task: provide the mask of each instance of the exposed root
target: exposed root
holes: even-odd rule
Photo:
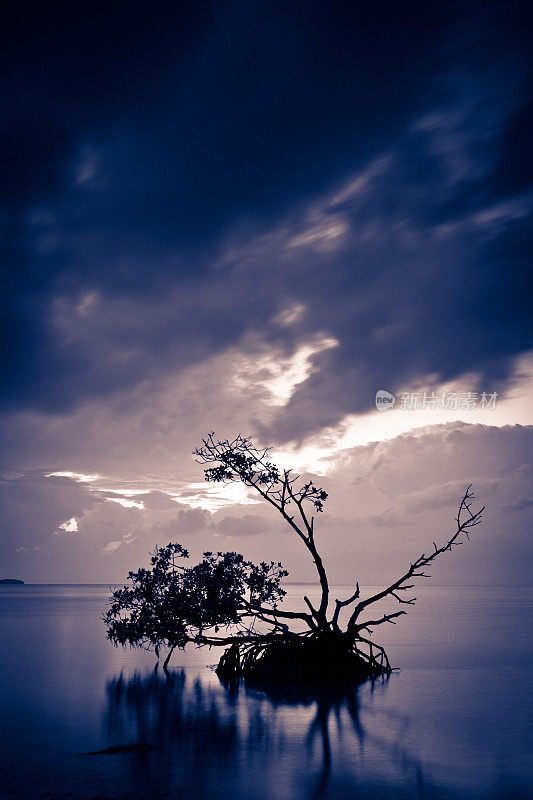
[[[216,670],[217,675],[226,683],[236,683],[242,680],[250,686],[267,687],[273,684],[326,685],[330,684],[343,685],[359,684],[367,680],[390,674],[392,670],[385,651],[370,641],[359,638],[355,641],[348,641],[345,636],[322,635],[299,636],[290,634],[276,636],[257,642],[234,643],[223,653]]]

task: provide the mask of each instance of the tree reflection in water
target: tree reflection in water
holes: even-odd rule
[[[143,676],[136,674],[128,679],[121,675],[108,683],[107,733],[109,748],[129,748],[127,755],[117,756],[117,769],[126,768],[123,780],[132,796],[180,796],[183,790],[200,800],[216,791],[218,797],[257,798],[282,797],[323,798],[336,795],[341,787],[345,796],[370,797],[383,791],[383,775],[376,774],[372,781],[358,773],[358,759],[370,746],[381,751],[380,762],[391,764],[393,773],[400,773],[406,792],[394,796],[414,798],[426,796],[421,766],[404,752],[401,742],[405,720],[396,719],[394,739],[364,729],[361,720],[357,686],[349,691],[333,690],[310,694],[278,691],[266,693],[251,690],[224,688],[213,675],[188,681],[184,671],[166,672],[162,675],[156,672]],[[391,731],[391,720],[387,720],[383,730]],[[375,691],[385,691],[384,683],[374,687]],[[335,775],[335,792],[331,782]]]

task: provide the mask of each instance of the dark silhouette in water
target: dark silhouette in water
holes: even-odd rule
[[[140,743],[135,743],[133,744],[109,747],[100,750],[90,751],[79,755],[114,755],[118,753],[133,752],[145,751],[151,748],[151,745]]]
[[[250,685],[293,684],[324,685],[337,683],[347,686],[390,674],[393,668],[383,647],[370,638],[375,628],[386,623],[394,623],[407,612],[402,608],[377,618],[366,617],[371,606],[384,599],[396,601],[401,606],[412,605],[416,600],[403,595],[414,587],[413,579],[429,576],[426,570],[438,556],[458,545],[481,520],[483,509],[472,511],[473,492],[469,486],[460,502],[456,518],[456,530],[446,542],[415,558],[403,575],[382,590],[367,598],[361,598],[358,582],[350,598],[335,600],[332,610],[327,574],[315,541],[315,512],[322,512],[328,494],[311,481],[304,483],[289,470],[282,470],[270,461],[268,449],[259,450],[251,444],[251,439],[239,436],[232,441],[216,441],[211,433],[195,451],[198,462],[210,465],[205,471],[206,481],[223,482],[239,481],[256,492],[283,517],[290,531],[299,537],[315,565],[321,589],[320,603],[315,607],[305,595],[306,612],[291,611],[278,607],[285,594],[280,581],[288,574],[279,561],[254,565],[235,552],[207,553],[199,564],[188,568],[178,562],[189,553],[178,543],[156,549],[151,558],[152,568],[128,573],[131,584],[115,591],[104,619],[108,627],[108,638],[115,644],[154,648],[158,658],[161,646],[169,647],[165,662],[166,666],[174,649],[193,643],[199,646],[227,646],[218,664],[217,673],[223,680],[237,682],[243,677]],[[349,609],[348,622],[341,628],[340,616],[343,609]],[[231,632],[225,635],[219,634],[222,627]]]
[[[193,782],[200,780],[203,765],[214,764],[231,774],[231,780],[238,781],[242,776],[233,774],[239,767],[244,752],[249,760],[259,759],[266,771],[281,748],[291,747],[290,736],[276,713],[289,706],[314,709],[313,717],[303,732],[302,752],[308,756],[306,795],[318,799],[326,796],[335,767],[342,768],[343,764],[335,763],[335,751],[331,739],[332,721],[336,721],[337,735],[357,743],[360,749],[370,744],[380,749],[388,759],[397,762],[419,788],[419,797],[423,797],[424,780],[420,764],[403,750],[400,744],[365,730],[361,722],[358,689],[346,690],[340,687],[309,691],[293,689],[287,696],[278,685],[269,695],[246,687],[205,686],[199,678],[188,684],[184,670],[160,673],[156,669],[152,674],[125,679],[122,675],[107,683],[108,704],[107,729],[112,745],[92,754],[132,754],[127,766],[136,781],[141,778],[149,783],[153,777],[164,796],[166,788],[161,782],[164,775],[173,776],[182,788],[188,774]],[[372,688],[382,691],[386,688],[386,679],[379,679]],[[350,720],[349,728],[344,730],[341,719],[344,715]],[[124,737],[128,737],[128,745],[119,744]]]

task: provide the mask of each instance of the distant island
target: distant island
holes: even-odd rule
[[[24,581],[23,580],[15,579],[0,579],[0,585],[5,585],[7,584],[12,585],[14,584],[19,585],[23,585]]]

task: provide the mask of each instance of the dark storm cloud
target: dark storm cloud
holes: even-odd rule
[[[448,380],[467,371],[479,372],[491,391],[509,375],[513,356],[529,347],[531,330],[525,300],[530,192],[527,169],[526,46],[521,4],[392,4],[197,2],[128,7],[124,4],[17,6],[3,28],[8,62],[3,141],[6,165],[1,222],[6,235],[4,307],[4,404],[56,411],[73,406],[88,396],[104,397],[196,362],[254,332],[288,351],[321,330],[338,339],[340,346],[314,357],[318,370],[297,391],[274,425],[282,439],[305,434],[349,412],[368,408],[378,387],[393,389],[428,372]],[[270,321],[288,302],[302,302],[308,310],[296,326],[282,328]]]
[[[35,548],[44,549],[52,544],[56,535],[71,535],[67,532],[57,534],[60,525],[74,517],[80,517],[103,501],[93,495],[87,487],[76,483],[67,478],[46,478],[41,471],[31,471],[25,474],[0,477],[0,516],[3,535],[2,542],[4,564],[12,553],[29,551]]]

